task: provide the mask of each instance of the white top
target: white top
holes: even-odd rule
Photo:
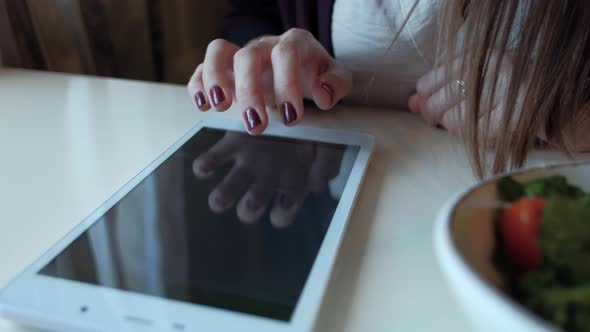
[[[240,109],[234,107],[224,113],[196,111],[183,86],[18,70],[0,69],[0,149],[2,161],[0,178],[0,287],[31,263],[190,129],[198,121],[206,117],[241,118]],[[303,120],[305,125],[366,131],[376,135],[376,148],[352,214],[316,326],[316,331],[446,331],[463,332],[472,331],[445,281],[436,261],[432,244],[432,226],[438,210],[451,195],[473,183],[474,179],[462,148],[448,133],[430,127],[413,114],[341,105],[328,114],[308,110]],[[532,160],[536,164],[566,159],[553,153],[537,153]],[[0,332],[32,331],[0,319]],[[271,121],[280,121],[279,116],[271,114]]]
[[[373,105],[406,109],[409,96],[414,92],[417,79],[433,68],[436,48],[436,20],[441,3],[436,0],[423,0],[419,2],[397,41],[392,45],[393,38],[402,26],[416,0],[335,0],[332,18],[332,40],[335,57],[354,72],[354,88],[347,100],[366,105]]]

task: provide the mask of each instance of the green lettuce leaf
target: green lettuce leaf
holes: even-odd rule
[[[525,194],[530,197],[535,196],[545,197],[556,196],[563,196],[573,198],[581,198],[585,193],[581,189],[568,183],[567,179],[564,176],[558,175],[536,179],[525,183],[524,188]]]

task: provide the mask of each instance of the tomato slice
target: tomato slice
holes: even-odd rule
[[[537,244],[540,220],[545,206],[545,202],[543,198],[534,198],[524,197],[512,204],[502,211],[500,229],[505,251],[507,252],[510,262],[519,272],[524,273],[538,269],[541,263],[542,254]]]

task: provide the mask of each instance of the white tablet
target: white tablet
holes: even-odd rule
[[[244,133],[242,122],[230,120],[209,120],[195,127],[91,214],[40,258],[17,277],[0,294],[1,313],[4,317],[29,325],[61,331],[308,331],[312,329],[346,225],[372,150],[373,138],[365,134],[301,127],[287,128],[281,125],[271,125],[263,136],[254,137]]]

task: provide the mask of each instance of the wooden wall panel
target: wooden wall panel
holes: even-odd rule
[[[165,81],[180,83],[186,83],[192,74],[195,67],[203,60],[208,42],[217,36],[222,27],[222,19],[225,8],[225,2],[205,0],[197,1],[175,0],[151,0],[160,2],[159,9],[160,16],[162,63]]]
[[[3,62],[5,66],[10,66],[37,69],[46,69],[45,60],[34,29],[27,4],[21,0],[0,0],[0,19],[2,23],[0,35],[0,47],[3,53]]]
[[[0,46],[6,65],[66,72],[178,83],[185,84],[195,67],[203,60],[208,42],[219,35],[226,0],[0,0]]]
[[[105,1],[91,0],[81,0],[75,1],[67,0],[68,3],[78,3],[81,19],[83,25],[79,28],[83,31],[81,39],[85,41],[92,56],[93,66],[97,75],[106,76],[115,76],[116,72],[116,60],[114,53],[112,39],[112,33],[110,27],[110,22],[106,6]]]
[[[147,4],[146,0],[105,0],[106,14],[112,40],[113,52],[116,64],[116,76],[124,78],[129,78],[145,80],[155,80],[156,76],[154,58],[154,49],[151,36],[151,29],[148,18]]]
[[[76,48],[80,55],[84,74],[89,74],[94,75],[98,74],[94,58],[93,52],[91,49],[90,42],[87,37],[87,33],[83,16],[79,1],[65,0],[58,0],[59,6],[66,25],[73,39],[73,43],[72,47]]]
[[[21,63],[17,44],[11,25],[10,25],[8,12],[6,6],[6,0],[0,0],[0,65],[13,66],[21,66]]]
[[[84,73],[88,71],[88,68],[84,68],[80,50],[74,37],[73,33],[66,23],[65,18],[61,10],[58,0],[26,0],[28,5],[35,32],[40,44],[47,67],[50,70],[69,73]]]

